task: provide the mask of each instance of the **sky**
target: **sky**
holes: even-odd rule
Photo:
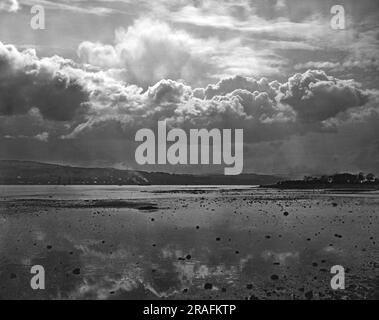
[[[153,0],[90,0],[0,0],[0,159],[30,160],[72,165],[113,167],[117,168],[192,173],[221,172],[224,166],[138,166],[133,156],[136,148],[135,133],[142,128],[156,128],[158,121],[165,121],[170,128],[244,129],[244,173],[279,174],[296,177],[311,174],[326,174],[338,172],[379,172],[379,2],[375,0],[324,0]],[[31,7],[41,5],[45,11],[45,30],[34,30],[31,26]],[[345,11],[345,28],[337,30],[331,26],[333,5],[342,5]]]

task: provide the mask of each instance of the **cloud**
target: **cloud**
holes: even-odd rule
[[[213,45],[217,45],[217,43],[193,38],[185,32],[172,30],[167,24],[147,19],[139,20],[126,30],[120,29],[116,32],[115,45],[105,45],[98,43],[84,42],[79,46],[78,53],[82,61],[105,68],[121,68],[126,70],[126,81],[145,87],[153,84],[162,79],[168,78],[176,80],[181,79],[185,79],[190,82],[196,80],[199,73],[209,71],[212,67],[211,62],[204,58],[209,54]]]
[[[257,81],[253,78],[246,77],[240,76],[236,76],[223,79],[214,85],[208,85],[205,90],[202,90],[202,94],[206,99],[210,99],[216,96],[224,95],[232,92],[238,89],[241,90],[246,90],[252,93],[257,92],[268,92],[271,97],[275,94],[275,89],[271,87],[266,78],[263,78]],[[201,94],[199,90],[199,94]]]
[[[309,70],[302,74],[299,73],[289,78],[288,82],[280,87],[280,91],[284,94],[279,100],[289,105],[297,112],[299,119],[308,122],[323,121],[333,117],[349,108],[363,106],[368,102],[368,96],[359,88],[359,84],[351,80],[342,80],[326,75],[325,71],[315,70]]]
[[[266,78],[257,79],[239,76],[222,79],[216,84],[198,88],[173,80],[161,80],[144,90],[136,85],[130,85],[116,79],[112,70],[106,71],[89,66],[76,65],[73,61],[56,56],[49,58],[38,58],[33,50],[18,51],[14,46],[0,44],[0,115],[7,116],[24,115],[36,109],[44,120],[69,123],[64,138],[73,138],[96,131],[103,137],[110,136],[127,137],[132,140],[136,131],[141,128],[153,128],[158,121],[166,120],[169,126],[186,128],[245,128],[247,141],[267,141],[305,132],[328,130],[337,124],[327,121],[351,109],[365,106],[372,94],[362,90],[359,84],[352,80],[341,80],[327,75],[324,71],[312,70],[296,74],[283,83],[276,81],[269,82]],[[50,132],[39,127],[40,132]]]
[[[347,29],[335,31],[330,28],[330,6],[316,1],[217,0],[100,1],[0,0],[0,5],[3,25],[1,38],[27,47],[34,42],[40,57],[50,55],[53,50],[58,54],[73,57],[76,47],[84,65],[59,57],[39,58],[33,50],[19,51],[0,45],[0,153],[2,158],[36,158],[58,161],[80,161],[87,166],[95,160],[108,165],[124,162],[133,167],[126,159],[134,148],[132,144],[136,129],[155,127],[158,120],[166,120],[171,127],[192,128],[244,128],[247,157],[244,166],[248,170],[270,173],[306,172],[319,173],[347,170],[372,170],[378,167],[379,152],[377,139],[379,124],[377,92],[365,88],[377,88],[378,79],[378,58],[377,4],[369,0],[356,5],[346,1]],[[42,39],[34,37],[28,23],[22,28],[22,15],[4,13],[17,10],[17,3],[24,7],[34,4],[43,4],[54,21],[54,30],[47,29]],[[113,37],[113,32],[118,26],[124,26]],[[59,28],[61,37],[55,37]]]
[[[37,5],[41,5],[45,8],[49,9],[69,11],[75,13],[84,14],[88,14],[100,16],[104,16],[112,14],[118,11],[111,8],[105,7],[92,6],[92,1],[61,1],[39,0],[22,0],[22,3],[30,6]]]
[[[336,35],[332,37],[328,36],[326,38],[332,41],[326,45],[332,50],[336,50],[330,56],[326,55],[329,60],[312,61],[308,61],[295,64],[294,68],[297,70],[304,70],[312,68],[328,70],[328,72],[341,73],[348,71],[350,72],[359,70],[364,72],[367,75],[373,74],[376,75],[379,70],[379,42],[378,31],[376,23],[377,19],[377,15],[368,15],[364,18],[357,25],[353,25],[349,30],[344,31],[340,36]],[[359,73],[355,72],[353,73],[357,75]]]
[[[34,50],[26,50],[20,53],[13,45],[3,45],[0,41],[0,115],[8,116],[26,114],[34,107],[38,109],[44,118],[51,120],[62,121],[68,121],[72,120],[80,113],[85,112],[88,94],[80,83],[77,74],[69,72],[71,62],[62,58],[56,56],[51,58],[38,59]]]
[[[321,61],[308,61],[310,62],[296,64],[294,67],[295,70],[310,69],[326,69],[326,70],[330,69],[334,69],[338,68],[341,64],[339,62]]]
[[[96,160],[115,162],[125,161],[125,150],[133,149],[135,132],[142,128],[156,128],[158,121],[166,120],[169,127],[178,127],[187,130],[194,128],[241,128],[245,130],[245,145],[254,147],[252,153],[247,149],[246,167],[263,172],[278,170],[282,172],[291,167],[294,172],[316,170],[321,162],[329,163],[322,156],[334,157],[337,148],[341,147],[340,154],[351,154],[339,161],[346,164],[349,158],[350,168],[355,168],[352,164],[357,158],[349,150],[352,144],[362,145],[358,140],[370,137],[365,148],[375,158],[373,146],[368,142],[376,140],[372,136],[377,130],[379,109],[377,105],[379,95],[376,90],[365,90],[355,80],[344,80],[331,76],[320,70],[311,70],[293,75],[284,81],[270,81],[265,78],[234,76],[223,78],[218,83],[195,87],[180,81],[162,79],[145,88],[121,80],[122,70],[106,69],[90,65],[81,65],[60,57],[39,58],[33,50],[19,51],[12,45],[0,45],[0,135],[2,139],[2,157],[10,158],[8,153],[17,152],[14,143],[22,143],[28,155],[53,145],[58,155],[80,159],[92,159],[96,153]],[[314,136],[322,137],[328,136],[328,150],[321,151],[327,144],[312,140]],[[366,157],[365,166],[371,168],[373,163]],[[355,140],[350,137],[349,128],[354,132]],[[372,135],[363,128],[369,125]],[[50,155],[51,149],[46,149],[45,154]]]
[[[236,77],[227,78],[214,85],[209,85],[205,88],[197,88],[172,80],[161,80],[144,92],[136,87],[125,86],[114,90],[110,87],[105,90],[106,94],[100,90],[96,96],[106,107],[93,109],[88,121],[81,124],[63,138],[70,139],[84,136],[91,138],[111,136],[132,138],[139,128],[155,128],[158,121],[166,120],[169,126],[187,129],[196,128],[245,128],[245,140],[251,142],[278,140],[294,135],[314,131],[318,132],[335,130],[336,124],[326,122],[351,109],[364,106],[371,94],[360,89],[359,84],[351,80],[342,80],[326,75],[323,71],[311,70],[301,74],[295,75],[282,84],[277,81],[268,82],[265,78],[257,80],[252,78]]]
[[[17,0],[0,0],[0,13],[1,11],[12,12],[17,12],[20,8],[20,6]]]
[[[195,86],[204,85],[221,77],[238,74],[246,76],[259,73],[273,74],[277,72],[277,66],[281,61],[276,61],[275,57],[269,56],[276,64],[274,68],[268,61],[269,54],[263,49],[257,50],[243,44],[241,39],[236,36],[231,39],[222,41],[215,37],[209,37],[205,38],[195,37],[186,31],[174,29],[166,23],[150,19],[140,19],[127,29],[116,30],[115,43],[112,45],[85,41],[79,45],[78,54],[82,62],[101,67],[106,70],[111,69],[122,69],[121,79],[129,83],[144,87],[151,86],[162,79],[183,80]]]

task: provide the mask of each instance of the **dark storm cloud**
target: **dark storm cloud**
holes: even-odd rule
[[[88,93],[79,82],[79,80],[75,74],[69,74],[65,69],[70,62],[59,57],[55,57],[43,59],[38,59],[33,50],[27,50],[23,52],[19,52],[16,48],[10,45],[3,45],[0,41],[0,115],[10,116],[15,115],[26,114],[33,108],[37,108],[45,119],[60,121],[71,121],[79,114],[85,112],[89,97]]]

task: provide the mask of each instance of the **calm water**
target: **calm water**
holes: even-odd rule
[[[125,187],[103,186],[0,186],[0,297],[15,299],[27,298],[48,299],[153,299],[169,298],[190,299],[319,299],[379,298],[379,252],[378,248],[379,220],[379,198],[377,193],[340,193],[330,194],[320,191],[282,191],[233,186],[205,186],[193,187],[163,186]],[[334,292],[330,287],[330,268],[334,265],[343,265],[347,271],[346,291]],[[46,291],[33,291],[30,287],[30,267],[37,264],[44,266],[46,273]]]

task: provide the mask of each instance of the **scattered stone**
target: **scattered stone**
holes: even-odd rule
[[[76,275],[79,275],[81,272],[80,268],[75,268],[77,269],[74,269],[72,273]]]
[[[304,295],[306,299],[311,300],[313,297],[313,292],[311,291],[309,291],[304,294]]]
[[[213,287],[214,286],[210,283],[206,283],[204,286],[204,289],[207,290],[211,290]]]

